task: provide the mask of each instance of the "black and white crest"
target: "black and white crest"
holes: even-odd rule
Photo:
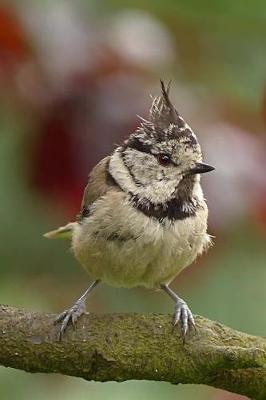
[[[134,148],[140,151],[152,153],[156,152],[156,143],[158,146],[161,142],[170,141],[181,142],[190,146],[198,146],[198,142],[196,136],[190,127],[179,114],[169,99],[170,85],[170,81],[166,89],[164,82],[161,80],[161,95],[154,98],[150,110],[148,119],[141,118],[141,125],[129,138],[125,143],[126,147]]]

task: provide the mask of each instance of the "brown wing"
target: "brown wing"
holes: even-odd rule
[[[89,176],[88,182],[85,188],[81,205],[81,210],[77,217],[77,221],[81,221],[84,217],[88,217],[90,212],[90,206],[100,197],[106,194],[110,189],[120,190],[119,186],[117,185],[115,181],[110,174],[108,168],[109,167],[110,155],[100,161],[92,170]]]

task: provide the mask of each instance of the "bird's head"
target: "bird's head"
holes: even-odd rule
[[[202,156],[201,149],[196,136],[190,127],[179,114],[172,104],[169,98],[169,84],[167,89],[161,80],[161,95],[153,100],[148,119],[141,119],[141,123],[134,133],[131,134],[121,147],[117,148],[112,157],[110,166],[112,174],[122,188],[122,189],[140,197],[145,198],[154,203],[162,203],[169,200],[174,197],[178,197],[178,193],[193,189],[194,182],[199,182],[200,174],[213,170],[214,168],[202,162]]]

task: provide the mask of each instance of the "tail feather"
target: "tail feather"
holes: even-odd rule
[[[74,228],[75,227],[77,223],[75,222],[71,222],[64,226],[48,232],[43,235],[45,237],[51,239],[67,239],[71,240],[72,239],[72,235]]]

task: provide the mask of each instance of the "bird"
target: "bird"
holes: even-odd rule
[[[59,337],[61,341],[68,326],[75,323],[86,310],[86,300],[95,287],[101,282],[116,287],[130,288],[140,286],[150,289],[160,289],[168,294],[175,304],[172,323],[173,328],[179,323],[183,339],[191,328],[195,327],[195,321],[192,313],[186,302],[173,291],[169,285],[183,269],[193,263],[197,257],[209,248],[212,243],[211,236],[207,233],[208,209],[200,182],[201,174],[213,171],[214,167],[203,162],[202,152],[197,136],[173,105],[170,99],[170,81],[167,86],[161,79],[161,94],[152,99],[152,104],[147,119],[140,117],[140,124],[110,155],[102,159],[91,171],[84,192],[80,210],[75,221],[45,234],[46,238],[70,238],[73,255],[85,269],[93,281],[87,289],[71,308],[64,311],[57,316],[55,323],[60,325]]]

